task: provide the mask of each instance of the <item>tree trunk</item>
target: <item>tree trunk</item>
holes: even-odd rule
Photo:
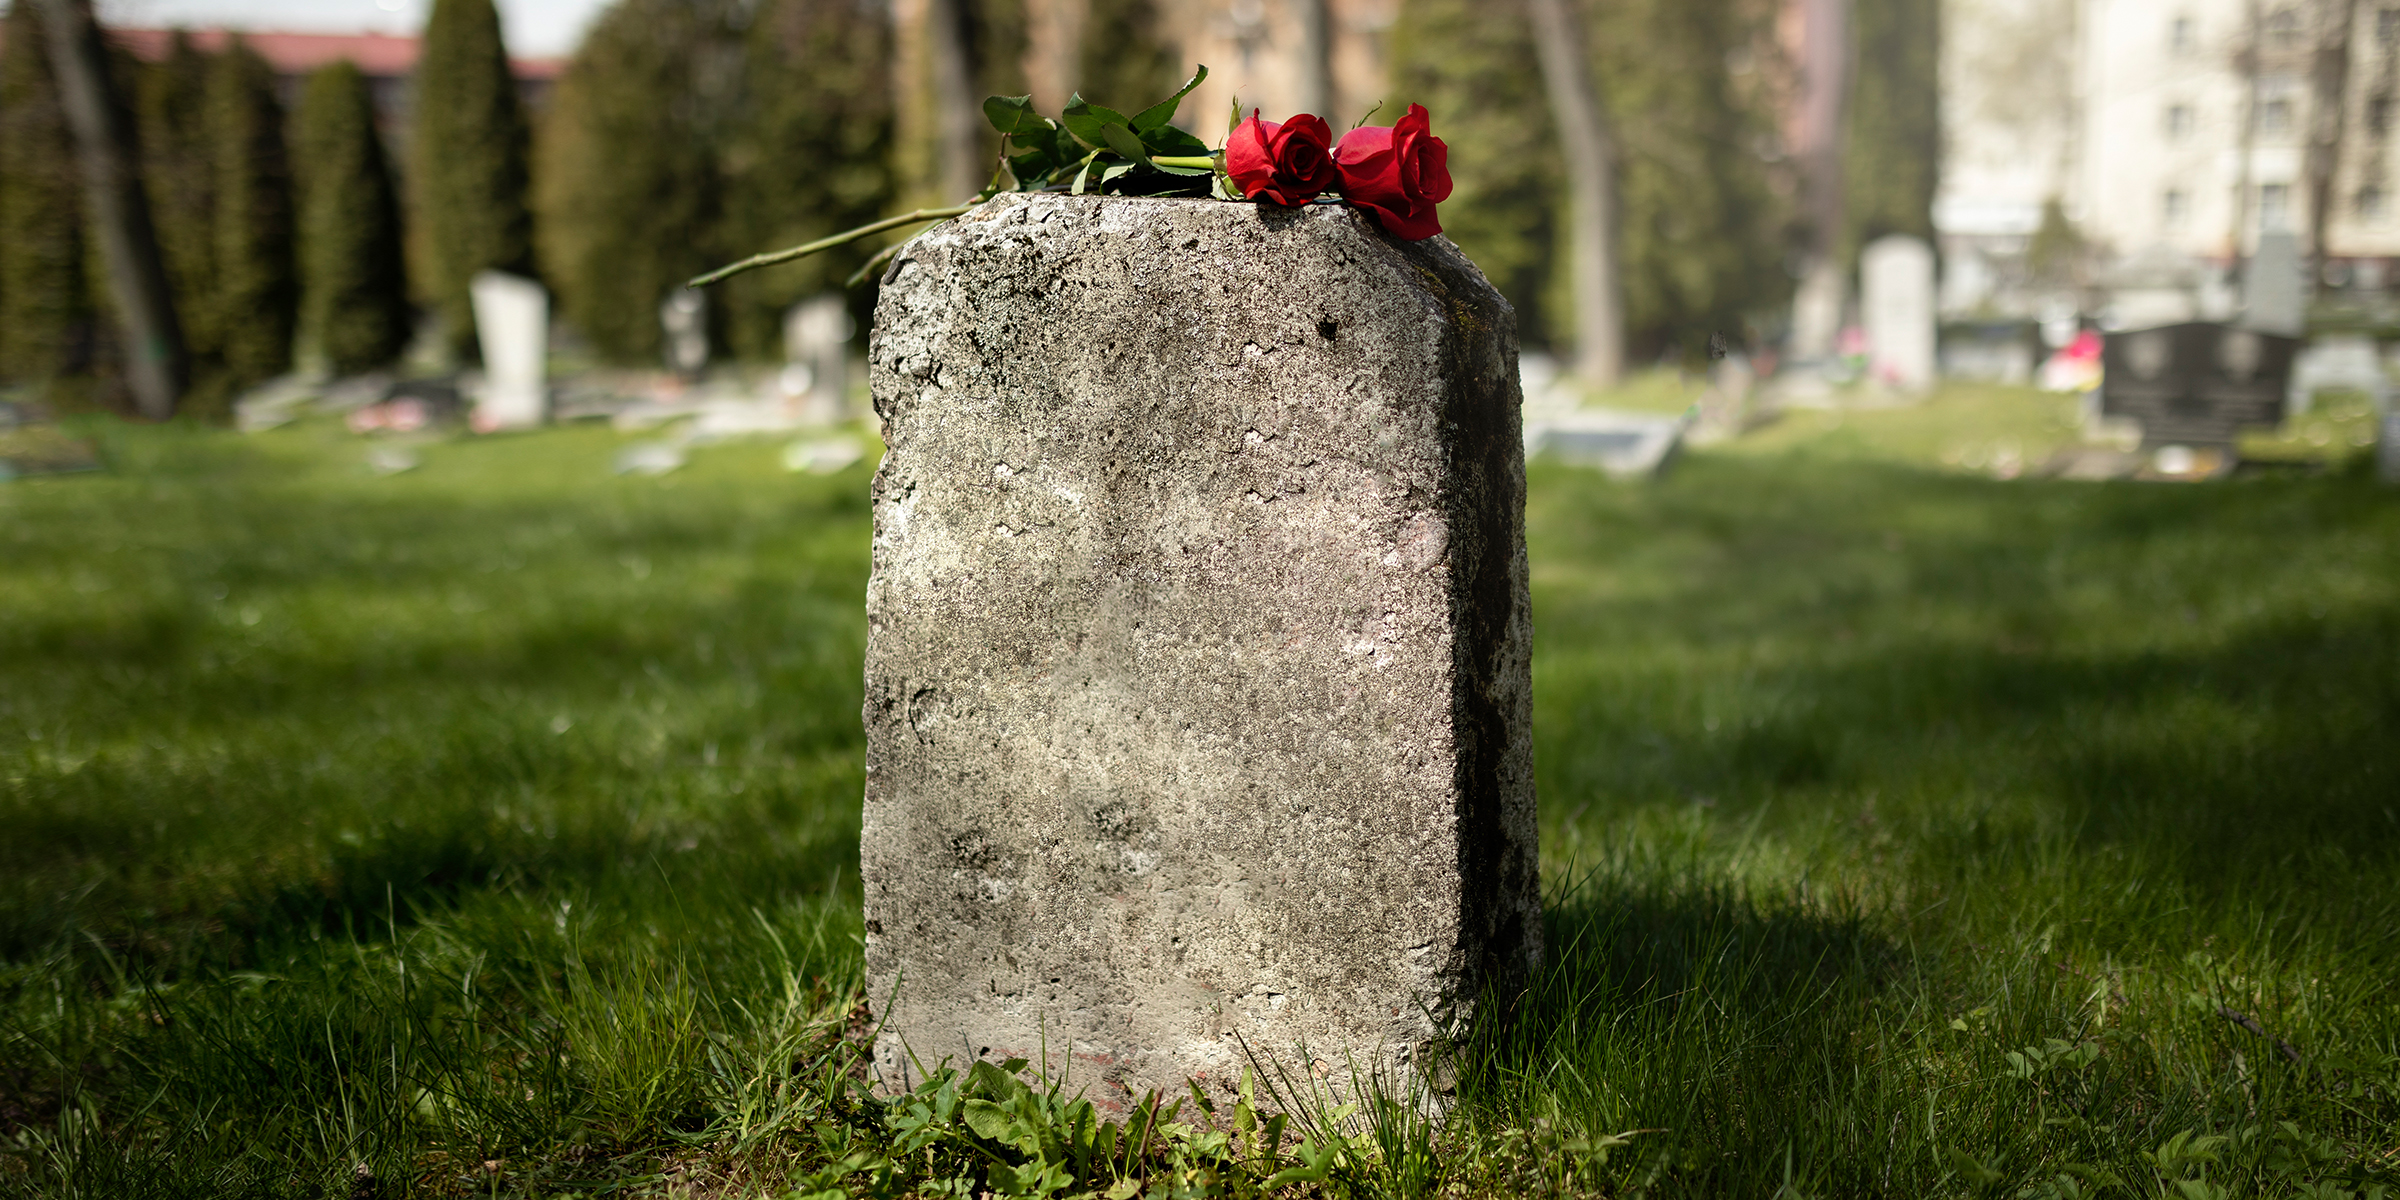
[[[1090,16],[1090,0],[1027,0],[1027,40],[1024,71],[1037,111],[1056,114],[1081,84],[1080,75],[1085,30]]]
[[[1339,129],[1345,125],[1332,110],[1336,102],[1331,79],[1330,60],[1331,42],[1327,0],[1293,0],[1293,10],[1299,29],[1298,61],[1295,76],[1296,86],[1293,111],[1317,114]]]
[[[1528,0],[1545,86],[1560,139],[1569,192],[1569,272],[1574,313],[1575,372],[1587,386],[1604,387],[1615,384],[1622,374],[1624,326],[1619,275],[1613,139],[1589,71],[1587,43],[1569,0]]]
[[[2250,252],[2251,199],[2253,188],[2253,167],[2259,93],[2259,65],[2262,30],[2260,7],[2257,0],[2248,0],[2244,9],[2244,39],[2232,60],[2242,90],[2238,114],[2235,193],[2227,256],[2238,278],[2247,279],[2245,263]]]
[[[1810,241],[1807,258],[1795,303],[1789,354],[1794,361],[1819,361],[1832,355],[1846,294],[1847,270],[1840,258],[1845,220],[1843,133],[1849,33],[1847,0],[1803,0],[1802,101],[1795,149],[1801,167]]]
[[[2309,256],[2311,293],[2321,293],[2326,286],[2325,268],[2329,253],[2328,238],[2341,145],[2344,136],[2351,36],[2356,19],[2357,0],[2326,0],[2328,27],[2320,30],[2311,65],[2312,96],[2305,173],[2309,189]]]
[[[980,188],[988,168],[981,163],[977,131],[981,118],[966,47],[960,0],[900,0],[894,5],[895,47],[900,69],[895,74],[897,113],[904,165],[902,174],[914,202],[949,205],[971,198]]]
[[[135,140],[128,108],[112,92],[105,51],[89,0],[40,0],[39,10],[63,108],[73,136],[114,304],[126,336],[128,381],[140,414],[155,421],[172,417],[185,383],[186,357],[160,253],[134,159]]]

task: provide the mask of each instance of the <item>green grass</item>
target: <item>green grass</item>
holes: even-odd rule
[[[1250,1195],[1277,1169],[1295,1194],[2325,1197],[2400,1190],[2400,495],[2352,469],[2193,486],[1992,481],[1940,466],[1943,447],[2056,421],[2058,401],[2019,393],[1871,414],[1805,438],[1769,430],[1642,486],[1541,463],[1531,473],[1537,736],[1550,947],[1544,978],[1468,1039],[1453,1118],[1438,1132],[1389,1107],[1275,1146],[1228,1110],[1105,1160],[1072,1142],[1072,1104],[971,1079],[889,1110],[846,1092],[859,1016],[856,873],[866,466],[825,478],[784,474],[774,445],[718,446],[664,479],[611,477],[616,437],[590,427],[426,446],[421,470],[376,478],[358,441],[316,425],[257,436],[93,424],[113,471],[0,484],[0,1194],[93,1196],[760,1195],[1041,1188],[1041,1163],[1077,1162],[1074,1185]]]

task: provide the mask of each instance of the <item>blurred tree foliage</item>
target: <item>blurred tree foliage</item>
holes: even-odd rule
[[[411,273],[423,298],[439,311],[450,346],[461,351],[473,345],[473,318],[468,286],[475,274],[488,268],[530,274],[533,267],[533,228],[528,203],[528,130],[504,50],[493,0],[435,0],[425,26],[416,79],[413,142],[408,167],[417,269]],[[662,96],[654,98],[662,105],[679,102]]]
[[[544,121],[536,172],[541,258],[565,314],[608,358],[629,362],[656,359],[660,344],[659,304],[672,290],[725,255],[721,226],[724,183],[719,161],[743,47],[732,0],[623,0],[605,11],[587,34],[557,86]]]
[[[1080,46],[1079,91],[1093,102],[1135,113],[1174,92],[1192,69],[1163,29],[1162,0],[1090,0]],[[1214,123],[1220,114],[1203,114],[1202,124]],[[1012,88],[1012,95],[1025,89]]]
[[[385,365],[401,353],[410,332],[400,215],[367,81],[356,66],[344,60],[320,69],[308,78],[297,117],[295,139],[301,178],[302,341],[338,373],[351,373]]]
[[[1714,330],[1739,331],[1745,318],[1785,304],[1791,284],[1781,267],[1790,207],[1773,165],[1761,153],[1774,134],[1770,27],[1775,9],[1765,0],[1582,0],[1597,82],[1619,142],[1620,256],[1630,359],[1674,349],[1696,355]],[[1394,101],[1425,103],[1447,144],[1457,190],[1441,211],[1445,228],[1519,309],[1521,335],[1529,345],[1565,338],[1568,326],[1562,270],[1564,185],[1527,17],[1517,0],[1407,0],[1394,32]]]
[[[227,391],[277,375],[289,368],[297,302],[297,280],[293,249],[292,178],[284,134],[285,114],[275,92],[275,76],[268,64],[238,38],[209,65],[206,93],[206,117],[213,160],[217,343],[223,366],[222,387],[195,386],[184,409],[209,416],[209,404],[223,405]]]
[[[1564,183],[1558,141],[1522,0],[1407,0],[1394,31],[1394,99],[1371,119],[1387,125],[1408,102],[1422,103],[1433,115],[1435,133],[1447,143],[1455,191],[1439,210],[1444,229],[1518,309],[1520,339],[1532,347],[1569,331],[1564,273],[1552,269],[1563,247]]]
[[[2029,281],[2039,286],[2057,287],[2079,283],[2080,268],[2086,245],[2080,233],[2065,213],[2060,199],[2055,195],[2045,199],[2039,225],[2029,241],[2025,255],[2025,267]]]
[[[1931,241],[1934,235],[1931,217],[1941,143],[1938,69],[1940,0],[1850,0],[1853,47],[1851,87],[1845,110],[1844,175],[1846,227],[1842,255],[1852,261],[1863,244],[1888,234],[1907,234]]]
[[[1024,94],[1028,89],[1024,67],[1029,31],[1025,0],[956,0],[962,25],[963,43],[971,70],[974,98],[979,102],[983,96]],[[998,135],[982,127],[995,149]],[[1094,0],[1095,17],[1099,6],[1110,0]],[[1087,31],[1085,46],[1091,45]]]
[[[720,161],[727,194],[722,249],[728,258],[805,242],[887,216],[896,198],[892,166],[891,31],[883,6],[864,0],[766,0],[746,35],[742,104]],[[736,354],[756,360],[780,357],[782,312],[807,295],[835,289],[876,250],[874,242],[861,242],[787,265],[749,273],[716,288],[728,341]],[[871,288],[854,292],[854,307],[871,293]]]
[[[85,372],[93,365],[97,318],[85,236],[84,199],[71,139],[31,4],[14,3],[6,14],[6,47],[0,51],[0,377],[40,386]]]
[[[179,30],[173,35],[166,60],[138,71],[135,97],[145,186],[162,257],[191,365],[191,380],[204,386],[222,373],[216,292],[215,157],[209,132],[207,94],[212,57],[197,50],[186,33]]]

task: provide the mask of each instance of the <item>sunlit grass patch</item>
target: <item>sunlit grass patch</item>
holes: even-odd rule
[[[1160,1098],[1146,1132],[1074,1108],[1075,1092],[957,1077],[895,1107],[861,1095],[857,850],[867,465],[826,477],[786,473],[772,444],[718,445],[658,479],[612,475],[619,437],[598,427],[420,445],[418,468],[379,477],[357,438],[306,424],[259,436],[94,426],[111,471],[0,485],[0,1194],[108,1196],[1012,1194],[2366,1196],[2400,1163],[2400,498],[2355,471],[2182,486],[1994,480],[1939,467],[1945,403],[2046,430],[2066,401],[1995,392],[1862,415],[1811,433],[1804,415],[1640,485],[1543,462],[1531,470],[1537,763],[1549,913],[1542,975],[1465,1032],[1446,1097],[1399,1096],[1266,1129],[1273,1106]]]

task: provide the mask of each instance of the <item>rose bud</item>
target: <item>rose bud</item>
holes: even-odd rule
[[[1226,142],[1225,161],[1229,176],[1246,197],[1286,206],[1299,206],[1334,186],[1339,177],[1330,152],[1332,141],[1330,126],[1318,116],[1301,113],[1282,123],[1263,122],[1254,108],[1252,117],[1238,125]]]
[[[1445,142],[1431,134],[1429,114],[1421,105],[1413,104],[1394,127],[1359,127],[1345,134],[1334,153],[1343,198],[1366,209],[1384,229],[1406,240],[1421,240],[1442,232],[1435,207],[1452,193]]]

